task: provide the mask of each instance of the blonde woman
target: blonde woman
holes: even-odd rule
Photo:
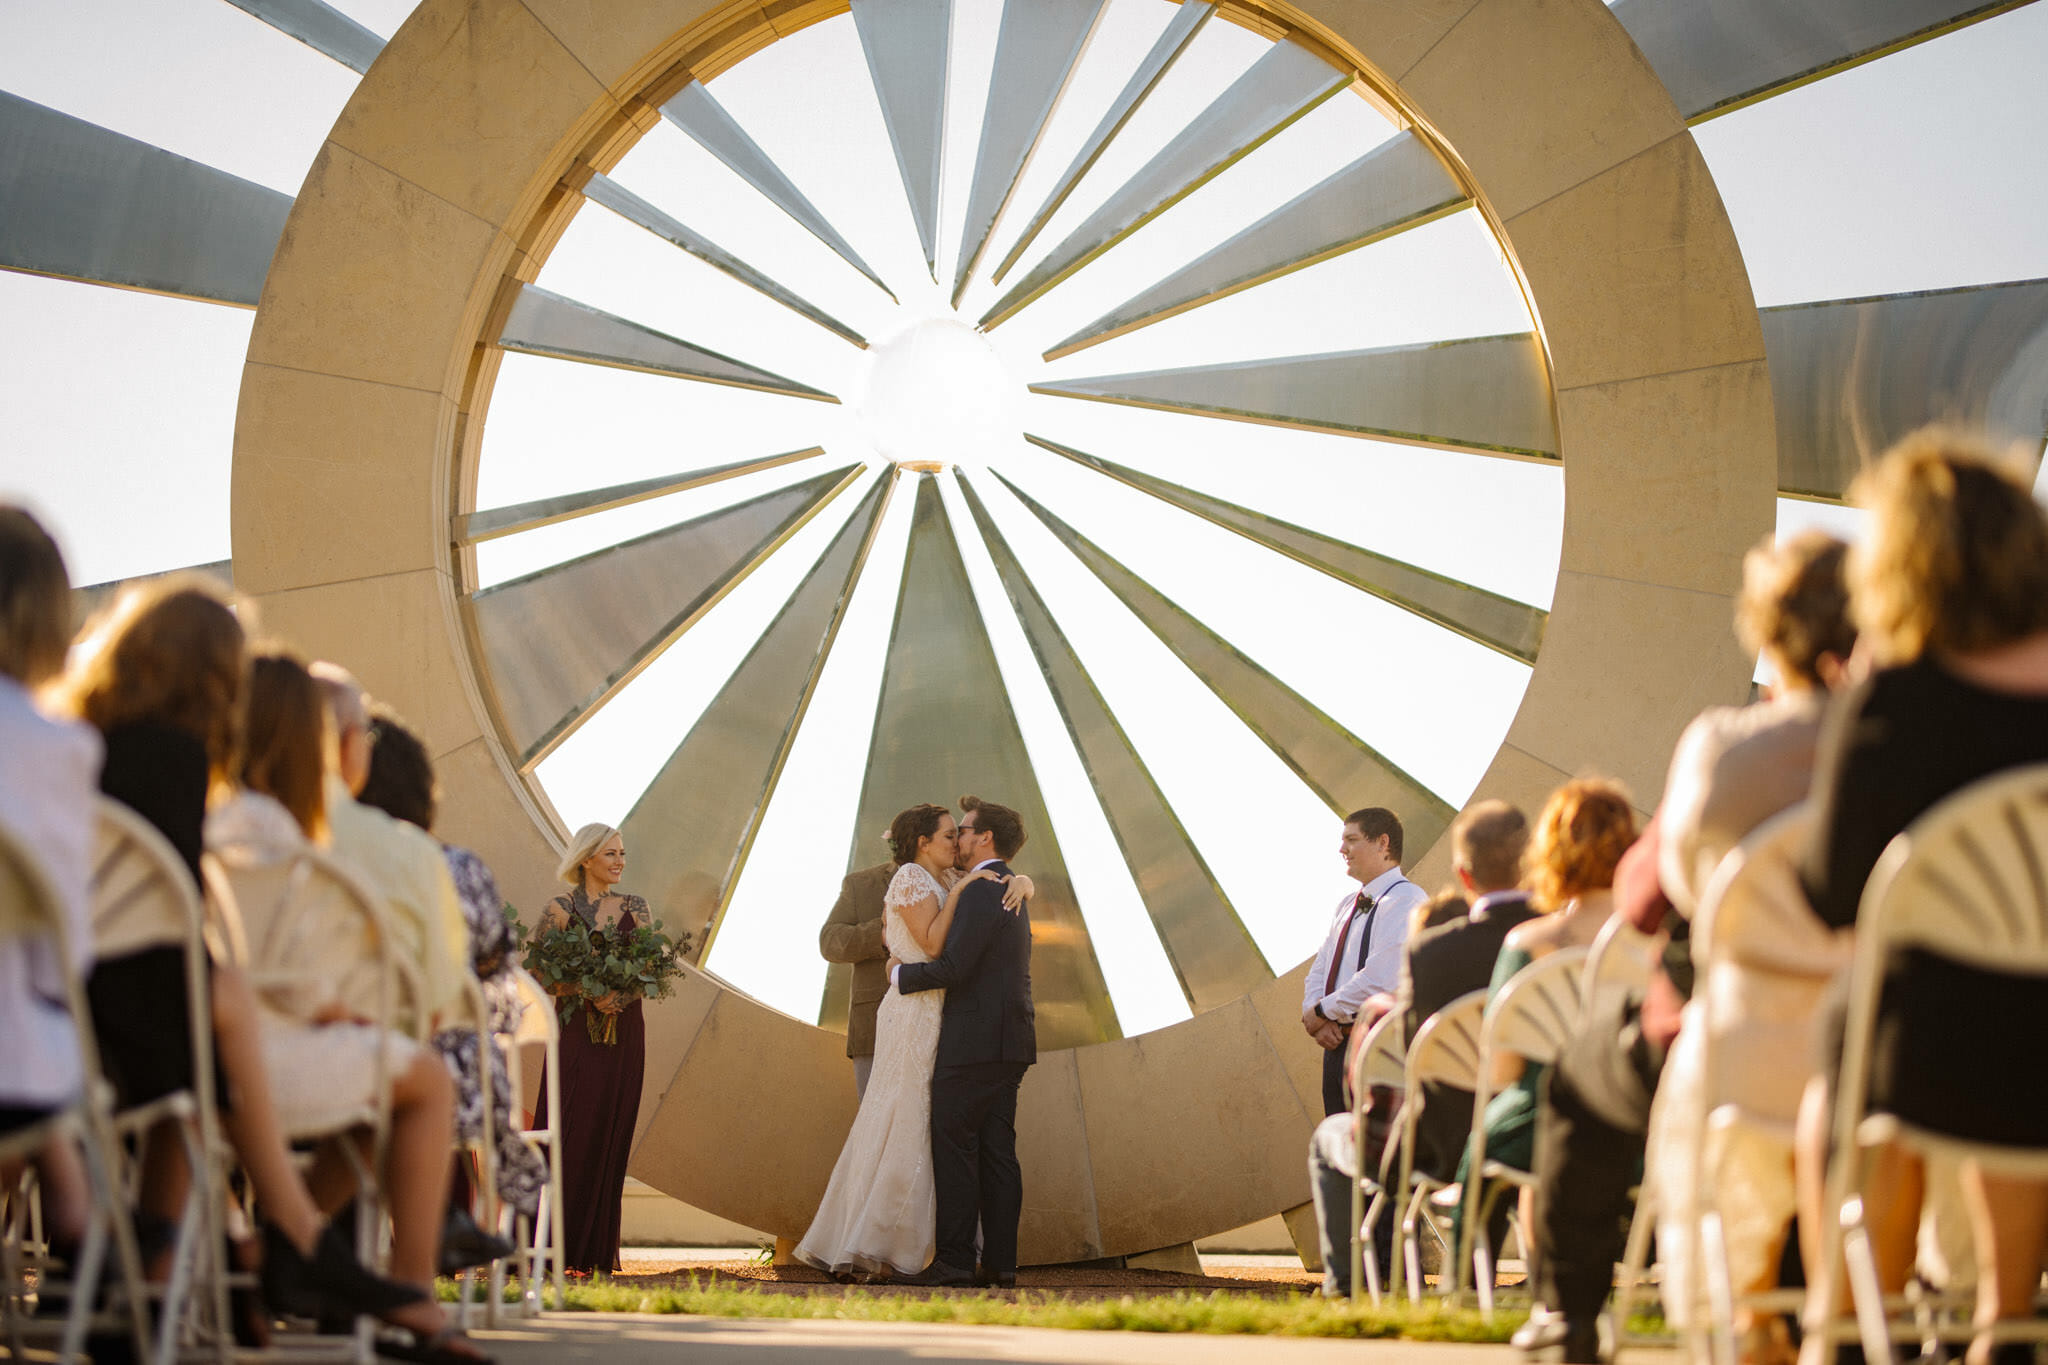
[[[560,1033],[565,1267],[575,1272],[610,1272],[618,1268],[622,1190],[644,1074],[645,1027],[641,1000],[615,992],[588,999],[569,986],[558,993],[577,996],[580,1008],[617,1016],[616,1042],[594,1042],[580,1018]],[[620,936],[652,922],[645,900],[616,889],[626,870],[626,850],[619,830],[597,821],[577,829],[556,873],[571,889],[550,901],[543,912],[544,928],[565,928],[574,920],[596,935]],[[543,1088],[536,1124],[547,1125],[546,1092]]]

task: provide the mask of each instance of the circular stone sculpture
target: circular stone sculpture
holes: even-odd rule
[[[279,245],[253,328],[236,427],[232,516],[235,577],[273,631],[342,660],[423,729],[444,782],[447,837],[479,849],[509,887],[545,886],[558,844],[557,823],[516,769],[491,721],[458,604],[474,572],[450,539],[451,516],[472,510],[476,457],[507,311],[574,213],[586,175],[612,167],[688,79],[708,78],[787,33],[846,10],[845,0],[424,0],[364,78],[313,165]],[[1547,632],[1521,707],[1477,793],[1535,805],[1555,783],[1583,769],[1615,774],[1651,803],[1676,733],[1701,706],[1745,696],[1750,669],[1728,630],[1741,553],[1774,524],[1775,434],[1761,331],[1739,251],[1708,170],[1663,86],[1600,0],[1235,0],[1236,18],[1304,35],[1350,66],[1440,149],[1485,213],[1526,292],[1549,365],[1566,487],[1562,560]],[[1246,997],[1155,1033],[1043,1056],[1024,1084],[1018,1127],[1027,1194],[1020,1257],[1029,1264],[1129,1254],[1180,1244],[1306,1203],[1304,1149],[1319,1112],[1319,1058],[1298,1031],[1299,966]],[[647,1078],[632,1173],[700,1208],[776,1234],[800,1234],[821,1195],[855,1102],[841,1040],[693,971],[676,996],[650,1009]],[[1436,857],[1415,870],[1426,884],[1444,872]]]

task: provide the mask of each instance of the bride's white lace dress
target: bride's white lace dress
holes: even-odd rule
[[[930,1084],[945,992],[933,989],[904,997],[892,986],[878,1008],[876,1050],[866,1093],[814,1220],[794,1254],[800,1261],[830,1271],[916,1273],[930,1263],[935,1249],[935,1198],[930,1149]],[[899,909],[933,895],[944,901],[946,892],[922,866],[910,862],[900,866],[885,895],[885,942],[891,954],[905,963],[930,960],[907,929]]]

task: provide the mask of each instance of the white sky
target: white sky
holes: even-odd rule
[[[1562,474],[1536,465],[1023,394],[1024,384],[1054,378],[1525,330],[1528,318],[1476,214],[1465,213],[1047,366],[1038,352],[1391,134],[1371,107],[1345,94],[1325,105],[993,334],[993,355],[957,381],[1002,402],[953,402],[981,449],[962,466],[992,465],[1455,805],[1469,794],[1519,701],[1527,669],[1015,440],[1006,422],[1541,606],[1556,574]],[[1739,234],[1760,304],[2048,276],[2048,181],[2033,172],[2048,126],[2048,5],[2031,6],[1714,121],[1695,130]],[[836,407],[523,356],[506,357],[485,433],[479,507],[822,444],[821,459],[480,547],[487,584],[860,458],[876,466],[906,420],[887,411],[917,384],[869,378],[884,348],[864,354],[597,206],[586,207],[541,276],[544,286],[844,396]],[[81,583],[228,557],[227,490],[234,408],[250,312],[0,273],[0,408],[10,415],[0,496],[25,499],[53,523]],[[902,297],[900,308],[673,127],[647,135],[614,177],[878,342],[951,311],[923,264],[849,18],[807,28],[718,79],[713,92]],[[291,194],[356,81],[353,74],[218,0],[12,0],[0,5],[0,87]],[[1342,881],[1331,814],[992,478],[975,484],[1270,961],[1282,969],[1312,951]],[[833,898],[843,849],[853,816],[911,502],[907,484],[895,500],[783,782],[807,801],[775,803],[709,966],[798,1015],[814,1012],[824,967],[798,952]],[[566,822],[619,818],[852,508],[849,491],[541,766],[542,781]],[[977,537],[962,548],[1127,1033],[1186,1014],[1137,893]],[[1026,269],[1264,49],[1244,30],[1213,22],[1024,258]],[[1172,10],[1161,0],[1114,0],[1014,204],[1033,208]],[[938,275],[949,285],[1000,5],[959,0]],[[406,0],[339,0],[338,7],[387,35],[410,8]],[[1854,530],[1854,513],[1781,500],[1780,528],[1818,521]],[[1013,208],[983,259],[1000,261],[1028,213]],[[962,301],[970,322],[1002,291],[981,278]],[[972,523],[948,486],[956,530]]]

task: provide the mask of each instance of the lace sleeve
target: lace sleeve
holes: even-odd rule
[[[884,907],[904,907],[913,905],[929,896],[940,896],[938,889],[929,874],[917,863],[906,863],[899,866],[885,894]]]

